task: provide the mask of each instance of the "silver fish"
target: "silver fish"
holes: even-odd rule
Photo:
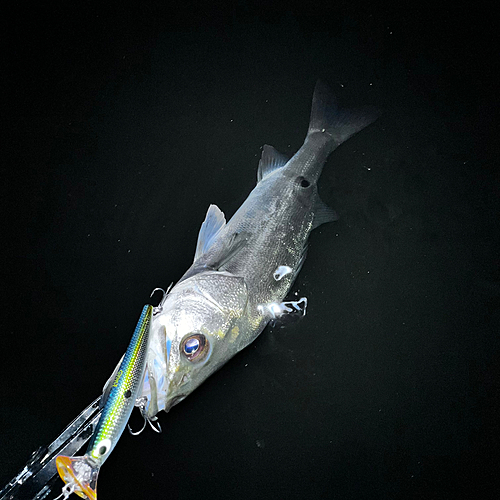
[[[302,146],[290,160],[270,146],[264,146],[258,168],[257,185],[227,224],[221,209],[214,205],[210,206],[200,231],[193,264],[180,280],[163,298],[152,319],[147,376],[142,395],[144,415],[151,419],[161,410],[167,411],[184,398],[239,351],[255,340],[276,313],[300,310],[300,303],[282,302],[294,281],[305,259],[308,237],[313,228],[337,218],[335,212],[321,201],[318,195],[317,183],[324,164],[330,153],[351,136],[373,122],[378,115],[374,109],[368,107],[353,113],[339,110],[334,97],[324,83],[318,82],[315,87],[308,133]],[[276,279],[276,270],[290,268],[288,272]]]

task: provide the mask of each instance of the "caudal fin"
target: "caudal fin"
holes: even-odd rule
[[[68,495],[74,493],[83,498],[87,498],[90,500],[96,500],[96,484],[99,471],[98,467],[92,465],[88,460],[86,456],[76,457],[69,457],[61,455],[56,458],[56,467],[61,478],[67,486]],[[63,496],[65,491],[63,488]]]
[[[308,134],[309,135],[319,132],[328,134],[333,140],[333,149],[344,142],[350,137],[364,128],[376,120],[380,114],[380,111],[371,106],[350,110],[344,110],[338,107],[337,100],[327,85],[319,79],[315,87],[313,98]]]

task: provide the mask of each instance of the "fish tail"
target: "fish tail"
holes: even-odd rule
[[[339,108],[337,100],[327,85],[319,79],[315,87],[313,98],[308,134],[308,138],[317,134],[327,135],[330,148],[330,152],[344,142],[350,137],[364,128],[376,120],[381,113],[375,107],[370,106],[352,110],[346,110]]]
[[[56,466],[59,474],[64,483],[70,487],[70,491],[83,498],[87,498],[90,500],[96,500],[96,488],[97,478],[99,471],[99,467],[92,465],[88,460],[86,456],[72,457],[68,457],[63,455],[59,455],[56,460]]]

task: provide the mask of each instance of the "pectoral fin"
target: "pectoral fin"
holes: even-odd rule
[[[250,237],[250,233],[245,231],[237,233],[233,233],[226,244],[221,249],[214,257],[213,261],[210,263],[210,267],[216,270],[224,270],[224,266],[228,264],[235,256],[239,252],[245,247]]]

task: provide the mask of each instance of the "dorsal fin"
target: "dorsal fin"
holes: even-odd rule
[[[204,221],[199,232],[196,250],[194,260],[195,261],[208,250],[214,241],[215,237],[224,226],[225,226],[226,222],[224,214],[215,204],[211,204],[208,210]]]
[[[288,162],[289,158],[285,155],[279,152],[273,147],[269,145],[264,145],[259,163],[257,175],[257,182],[259,182],[268,175],[278,169],[282,167]]]

